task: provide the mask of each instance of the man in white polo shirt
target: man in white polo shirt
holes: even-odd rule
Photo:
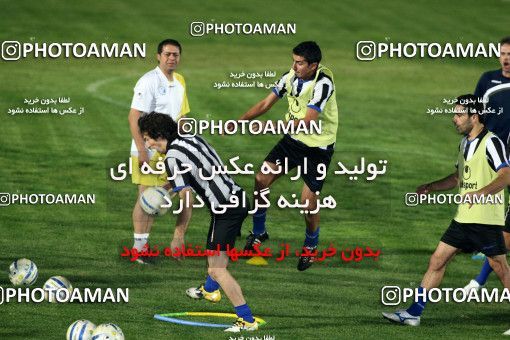
[[[144,163],[148,163],[152,169],[157,169],[156,164],[159,158],[165,156],[146,148],[138,126],[138,120],[140,116],[154,112],[163,113],[168,115],[177,122],[179,118],[185,115],[190,111],[186,92],[186,86],[183,76],[175,72],[180,60],[182,48],[178,41],[171,39],[166,39],[159,43],[157,52],[158,66],[145,74],[139,79],[134,89],[134,94],[128,118],[133,139],[131,148],[132,176],[132,182],[138,185],[139,196],[148,186],[161,186],[167,183],[167,172],[160,174],[143,174],[140,168]],[[134,230],[134,248],[142,250],[147,242],[154,218],[144,213],[137,198],[132,215]],[[191,217],[191,208],[185,208],[178,217],[171,246],[172,248],[184,245],[184,236]],[[190,188],[179,192],[180,198],[192,197]],[[146,263],[143,258],[137,262]]]

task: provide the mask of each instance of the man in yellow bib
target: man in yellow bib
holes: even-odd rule
[[[506,250],[503,234],[503,227],[505,223],[504,208],[504,188],[510,184],[510,169],[503,142],[495,135],[486,129],[483,123],[483,106],[474,95],[458,96],[453,121],[458,132],[466,136],[460,142],[456,171],[443,179],[417,187],[417,194],[427,194],[434,191],[448,190],[458,187],[463,199],[452,222],[444,234],[430,260],[428,269],[424,276],[413,304],[406,310],[401,310],[391,313],[383,313],[384,318],[397,323],[415,326],[420,325],[420,317],[427,301],[426,291],[439,286],[443,278],[448,262],[460,251],[479,251],[485,254],[504,287],[510,289],[510,268],[506,259]],[[472,203],[484,197],[488,198],[486,202]]]
[[[182,48],[179,42],[173,39],[166,39],[159,43],[157,52],[158,66],[141,77],[136,84],[128,119],[132,136],[131,155],[132,182],[138,185],[139,197],[148,186],[164,186],[167,182],[167,173],[154,174],[150,173],[146,174],[141,172],[141,167],[144,163],[148,163],[152,169],[157,169],[156,165],[159,159],[163,160],[165,156],[146,147],[138,126],[138,121],[141,116],[154,112],[168,114],[176,123],[179,118],[187,114],[190,110],[186,93],[186,86],[183,76],[175,72],[180,60]],[[154,218],[144,213],[137,198],[132,215],[134,231],[134,248],[141,251],[148,241]],[[187,204],[177,219],[173,239],[171,245],[172,249],[184,245],[184,236],[191,217],[191,204]],[[191,188],[185,188],[179,191],[179,196],[183,199],[191,196]],[[138,258],[136,261],[146,265],[148,259]]]
[[[323,56],[319,47],[314,41],[307,41],[299,44],[293,49],[293,60],[292,69],[283,75],[271,93],[241,116],[240,120],[251,120],[265,113],[281,98],[286,94],[288,101],[288,109],[285,117],[285,121],[293,121],[295,127],[303,120],[308,127],[311,121],[320,122],[321,133],[306,134],[302,132],[294,134],[286,134],[271,151],[265,159],[265,165],[274,170],[278,168],[276,164],[283,164],[287,160],[289,170],[298,166],[302,169],[301,173],[304,183],[301,195],[302,204],[309,202],[305,210],[312,211],[316,209],[319,196],[324,180],[319,174],[318,167],[322,167],[327,170],[333,154],[336,140],[338,121],[338,112],[335,95],[335,89],[332,72],[320,63]],[[253,249],[254,245],[259,244],[269,238],[265,225],[266,215],[266,209],[260,207],[255,213],[253,219],[253,230],[248,237],[245,250]],[[310,254],[317,248],[319,233],[319,212],[312,214],[304,214],[306,226],[304,247]],[[263,190],[270,187],[282,174],[265,174],[258,172],[255,179],[255,191],[259,193]],[[301,256],[298,265],[298,270],[303,271],[310,267],[314,260],[313,256]],[[254,200],[258,200],[260,195],[255,195]]]

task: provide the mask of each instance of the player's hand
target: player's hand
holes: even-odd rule
[[[174,236],[174,237],[171,243],[171,249],[173,253],[176,248],[183,249],[184,243],[184,238]],[[179,261],[184,259],[184,257],[183,255],[179,256],[174,256],[173,254],[172,258]]]
[[[416,188],[416,193],[421,195],[422,194],[427,194],[431,191],[430,184],[428,183],[426,184],[424,184]]]
[[[468,192],[463,195],[463,202],[465,202],[467,201],[471,203],[466,203],[469,207],[470,210],[473,205],[474,198],[479,196],[482,194],[478,191],[474,191],[472,192]]]
[[[140,168],[144,163],[149,163],[149,157],[147,152],[145,149],[138,152],[138,160]]]

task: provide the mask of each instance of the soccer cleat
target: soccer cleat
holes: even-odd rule
[[[405,325],[414,326],[419,326],[420,324],[420,317],[418,316],[413,316],[410,314],[405,310],[400,310],[391,313],[387,313],[383,312],[382,314],[384,318],[392,322],[393,322]]]
[[[510,329],[506,331],[501,335],[510,335]]]
[[[482,261],[486,259],[486,258],[485,254],[484,254],[480,252],[478,253],[474,253],[471,258],[473,260],[482,260]]]
[[[252,323],[251,323],[247,321],[242,318],[238,318],[230,328],[225,329],[225,332],[229,332],[238,333],[242,331],[254,331],[258,329],[258,324],[256,320]]]
[[[261,234],[254,234],[253,232],[249,232],[251,233],[247,236],[246,244],[244,248],[245,251],[254,250],[254,246],[263,242],[269,239],[269,236],[267,232],[265,232]]]
[[[478,291],[484,286],[482,285],[480,285],[476,280],[471,280],[463,289],[467,295],[468,294],[473,290]]]
[[[303,271],[307,269],[312,266],[312,265],[315,260],[315,256],[304,256],[300,255],[298,263],[297,268],[299,271]],[[302,247],[306,248],[309,253],[313,253],[317,251],[317,246],[313,246],[315,247]],[[302,253],[306,253],[305,252],[304,248]]]
[[[221,293],[219,289],[212,292],[208,292],[205,290],[203,285],[199,286],[201,287],[195,288],[190,288],[186,290],[186,295],[191,298],[196,299],[205,299],[211,302],[216,303],[220,301],[221,299]]]

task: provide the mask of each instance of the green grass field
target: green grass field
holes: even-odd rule
[[[9,264],[17,258],[28,257],[40,267],[36,288],[52,275],[63,275],[79,288],[131,288],[128,304],[0,304],[0,339],[64,339],[67,328],[76,319],[88,319],[97,324],[111,322],[120,325],[127,339],[230,339],[221,329],[190,327],[153,320],[154,313],[189,311],[233,312],[226,298],[216,305],[188,299],[183,291],[202,282],[205,272],[204,260],[162,261],[155,267],[140,267],[121,260],[119,247],[132,239],[131,211],[137,191],[130,181],[116,182],[109,179],[109,168],[128,158],[131,137],[127,119],[134,84],[140,76],[155,66],[156,43],[167,37],[177,38],[184,46],[179,72],[186,77],[192,117],[203,119],[235,119],[268,93],[265,89],[215,89],[212,84],[226,80],[231,72],[275,71],[279,76],[291,67],[291,50],[299,41],[316,40],[323,50],[323,62],[334,72],[340,119],[337,147],[323,193],[334,196],[339,206],[321,214],[321,246],[369,246],[383,250],[378,262],[365,260],[358,264],[347,264],[337,260],[315,265],[308,271],[297,272],[295,257],[264,267],[248,266],[243,259],[230,267],[254,313],[268,322],[253,337],[273,336],[277,339],[414,338],[495,338],[510,327],[508,306],[496,304],[428,304],[419,328],[397,327],[382,319],[381,311],[390,310],[379,301],[382,286],[418,287],[430,256],[455,211],[455,206],[425,206],[409,208],[404,205],[404,195],[418,185],[453,172],[459,138],[448,116],[427,116],[427,107],[441,106],[442,99],[473,91],[481,72],[500,67],[495,59],[381,59],[366,63],[355,59],[355,44],[362,40],[401,42],[493,42],[510,33],[504,29],[510,2],[505,0],[451,2],[429,1],[331,1],[300,3],[295,1],[141,2],[130,1],[116,2],[90,1],[81,3],[52,1],[30,2],[24,0],[2,4],[0,39],[24,42],[147,42],[146,59],[30,59],[0,63],[0,114],[0,193],[96,193],[96,205],[11,205],[0,209],[0,287],[11,287],[7,274]],[[286,36],[211,35],[193,38],[188,32],[191,21],[218,22],[296,22],[298,34]],[[238,154],[244,162],[260,164],[279,136],[206,136],[224,160]],[[271,209],[268,215],[269,246],[278,250],[281,242],[300,245],[305,227],[298,211]],[[8,115],[8,108],[22,107],[25,98],[48,98],[70,96],[72,106],[86,108],[82,116],[32,115]],[[337,161],[355,165],[362,155],[371,161],[389,160],[388,173],[371,183],[364,181],[352,182],[333,173]],[[448,268],[443,287],[463,287],[478,271],[481,263],[462,254]],[[187,238],[188,243],[202,244],[210,221],[207,211],[195,209]],[[152,244],[169,245],[175,219],[166,215],[156,221],[151,236]],[[271,188],[272,195],[299,193],[302,183],[283,178]],[[236,181],[249,191],[254,186],[252,176],[237,176]],[[286,105],[283,100],[264,117],[278,119]],[[248,218],[237,246],[242,246],[252,223]],[[501,287],[494,275],[487,287]]]

